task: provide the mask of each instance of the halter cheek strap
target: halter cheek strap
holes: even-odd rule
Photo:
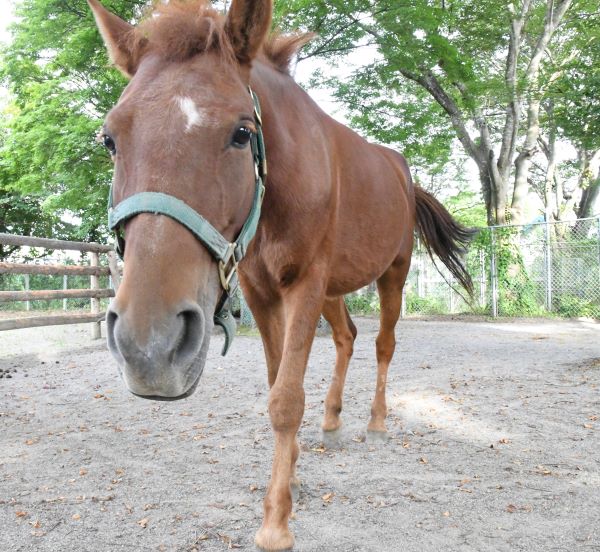
[[[225,334],[225,342],[221,355],[226,356],[236,331],[236,322],[230,310],[230,298],[237,287],[237,272],[238,264],[246,254],[249,244],[255,235],[260,217],[265,188],[264,184],[267,172],[266,158],[259,101],[255,93],[249,89],[254,105],[254,115],[257,131],[251,138],[251,148],[255,169],[255,188],[252,206],[245,222],[235,242],[230,242],[201,215],[185,202],[171,195],[157,192],[143,192],[130,196],[113,207],[112,200],[112,187],[109,195],[108,216],[109,228],[115,232],[117,253],[123,258],[125,243],[122,231],[123,223],[141,213],[149,213],[166,215],[183,225],[206,247],[218,263],[219,277],[223,291],[214,316],[214,323],[222,327]]]

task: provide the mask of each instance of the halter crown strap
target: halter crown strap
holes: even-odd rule
[[[171,195],[158,192],[141,192],[128,197],[114,207],[112,203],[112,186],[109,194],[108,217],[109,228],[115,232],[117,253],[122,257],[124,252],[125,242],[119,231],[125,221],[142,213],[149,213],[166,215],[183,225],[206,247],[218,262],[219,276],[223,291],[214,316],[214,323],[221,326],[225,333],[225,342],[222,353],[226,354],[235,334],[235,321],[229,309],[229,298],[236,288],[237,280],[236,276],[238,264],[246,254],[249,244],[255,235],[260,217],[265,188],[264,183],[267,174],[266,155],[262,127],[260,104],[255,93],[249,89],[254,105],[254,114],[257,130],[251,137],[251,147],[255,171],[255,188],[252,207],[235,242],[230,242],[203,217],[185,202]]]

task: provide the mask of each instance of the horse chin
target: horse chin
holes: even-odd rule
[[[161,401],[174,401],[184,399],[192,395],[198,387],[204,368],[210,341],[210,332],[207,332],[204,337],[202,345],[195,359],[186,367],[172,365],[164,368],[160,371],[170,372],[174,375],[177,373],[186,375],[182,377],[161,378],[164,382],[165,378],[169,383],[160,385],[154,385],[150,382],[141,381],[137,381],[127,375],[132,372],[128,368],[127,364],[119,364],[118,369],[128,391],[137,397],[150,400]],[[179,383],[182,379],[186,382],[183,386]]]
[[[148,395],[139,394],[135,392],[130,389],[128,389],[134,396],[145,399],[157,401],[175,401],[179,400],[184,399],[192,395],[195,391],[198,385],[203,372],[203,368],[194,382],[185,392],[177,396]]]

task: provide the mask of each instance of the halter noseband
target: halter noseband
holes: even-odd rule
[[[109,228],[116,234],[116,251],[122,259],[126,242],[120,231],[125,221],[141,213],[149,213],[166,215],[183,225],[206,247],[218,263],[219,278],[223,291],[214,316],[214,323],[222,327],[225,334],[225,341],[222,352],[223,357],[227,353],[236,331],[236,324],[230,309],[229,300],[237,287],[237,272],[238,264],[246,254],[249,245],[257,230],[265,188],[267,169],[260,105],[257,95],[249,87],[249,92],[253,100],[256,132],[252,134],[250,143],[255,169],[255,189],[253,203],[248,216],[236,240],[231,243],[202,216],[185,202],[171,195],[158,192],[141,192],[128,197],[114,207],[112,203],[112,186],[109,194],[108,217]]]

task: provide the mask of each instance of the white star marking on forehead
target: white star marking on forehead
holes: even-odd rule
[[[175,100],[179,106],[186,118],[186,126],[185,131],[188,132],[195,126],[205,126],[209,124],[211,120],[210,116],[206,110],[200,109],[198,108],[192,98],[185,96],[177,96]]]

